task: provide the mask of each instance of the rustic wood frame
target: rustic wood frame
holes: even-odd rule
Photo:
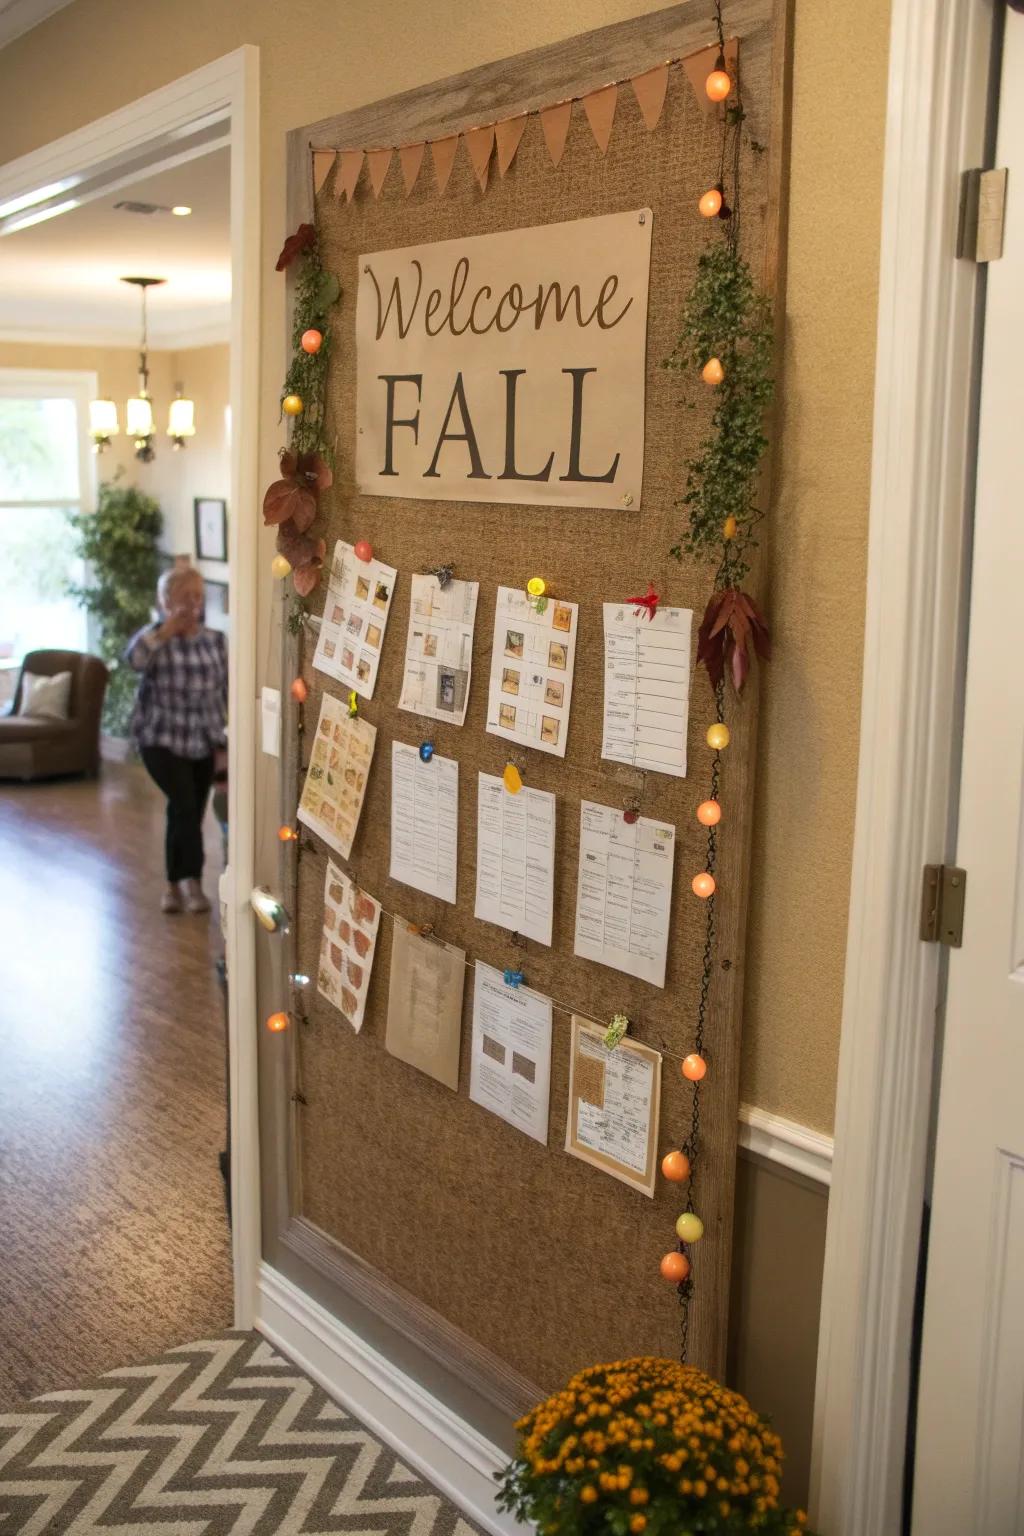
[[[287,229],[313,219],[312,146],[397,144],[456,133],[481,123],[530,111],[567,96],[576,96],[715,42],[713,0],[690,1],[473,69],[293,130],[287,141]],[[349,1296],[353,1296],[502,1411],[517,1414],[543,1394],[537,1386],[303,1217],[295,1116],[301,1101],[294,1041],[286,1041],[287,1066],[278,1083],[291,1102],[287,1112],[272,1116],[284,1141],[266,1161],[284,1181],[278,1237],[286,1248]],[[735,960],[715,977],[715,1008],[726,1021],[732,1047],[719,1093],[732,1104],[731,1120],[704,1143],[705,1174],[726,1192],[726,1223],[731,1228],[739,1072],[739,1048],[753,771],[753,764],[731,774],[730,797],[741,811],[731,819],[734,835],[722,842],[719,866],[723,883],[737,893],[719,923],[720,940]],[[792,0],[729,0],[728,32],[745,39],[771,28],[771,102],[763,122],[751,115],[751,128],[768,146],[768,233],[763,280],[768,292],[782,293],[782,219],[788,114],[787,44]],[[301,768],[294,704],[284,688],[280,820],[292,819]],[[713,1371],[724,1371],[727,1313],[724,1301],[704,1351]],[[297,866],[291,850],[281,849],[281,887],[290,910],[297,904]],[[722,1244],[717,1264],[704,1270],[703,1283],[728,1296],[730,1252]],[[282,678],[297,676],[302,643],[282,625]],[[756,731],[757,697],[751,687],[744,706],[751,731]],[[781,336],[781,300],[776,304],[777,328]]]

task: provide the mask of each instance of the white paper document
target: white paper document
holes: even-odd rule
[[[659,607],[652,620],[644,610],[625,604],[603,604],[605,656],[604,713],[602,757],[638,768],[686,777],[686,760],[690,672],[691,609]]]
[[[673,872],[675,827],[642,817],[632,824],[625,822],[621,808],[608,807],[584,800],[581,804],[581,818],[576,923],[574,951],[577,956],[599,962],[660,987],[664,987]]]
[[[470,1099],[546,1146],[547,1141],[552,1031],[552,1006],[550,1000],[522,986],[514,988],[505,984],[502,973],[479,961],[475,967]]]
[[[314,666],[367,699],[373,698],[381,651],[397,575],[397,570],[377,560],[366,562],[357,559],[352,545],[340,540],[335,545],[319,636],[313,659]]]
[[[442,588],[436,575],[416,574],[411,578],[411,607],[399,708],[463,726],[468,704],[478,583],[452,579]]]
[[[452,903],[456,902],[457,868],[458,762],[435,754],[425,763],[416,748],[393,740],[392,749],[391,846],[390,878]]]
[[[578,628],[578,604],[550,598],[539,613],[524,591],[507,587],[498,587],[488,698],[487,730],[501,737],[561,757],[565,756]]]
[[[516,794],[509,793],[501,778],[480,772],[478,782],[477,878],[474,916],[550,946],[552,939],[556,806],[554,794],[524,787]]]
[[[570,1064],[569,1107],[565,1150],[653,1198],[655,1184],[659,1125],[662,1058],[658,1052],[627,1037],[611,1050],[603,1043],[603,1028],[573,1015]]]
[[[324,913],[317,990],[343,1014],[357,1033],[362,1027],[381,911],[379,903],[353,883],[341,869],[328,858],[325,878]]]

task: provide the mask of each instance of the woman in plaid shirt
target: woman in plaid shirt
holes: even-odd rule
[[[224,634],[204,626],[204,586],[198,570],[188,568],[164,572],[157,591],[162,620],[137,632],[124,651],[127,663],[142,675],[132,719],[132,735],[148,772],[168,800],[165,845],[167,884],[160,904],[165,913],[179,913],[184,905],[192,913],[206,913],[210,907],[201,885],[204,858],[202,824],[214,773],[214,751],[224,740],[227,698],[227,655]]]

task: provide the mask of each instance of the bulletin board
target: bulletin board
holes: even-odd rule
[[[324,498],[328,561],[336,538],[370,540],[376,555],[399,571],[375,694],[359,711],[378,728],[374,766],[348,871],[387,911],[400,913],[498,969],[519,965],[530,987],[603,1024],[622,1010],[639,1040],[664,1051],[659,1147],[678,1146],[689,1125],[691,1085],[681,1080],[678,1058],[690,1049],[705,937],[702,904],[689,891],[691,873],[703,867],[705,834],[693,813],[706,792],[706,730],[715,700],[703,668],[692,670],[687,778],[647,774],[641,813],[673,823],[677,836],[666,986],[662,990],[573,955],[580,799],[621,807],[641,786],[640,774],[602,759],[603,606],[655,586],[665,603],[693,609],[693,646],[714,571],[669,553],[680,537],[685,466],[708,419],[692,380],[662,367],[677,338],[681,303],[710,232],[695,212],[700,194],[718,179],[719,133],[679,69],[672,69],[661,123],[649,133],[629,88],[620,89],[612,139],[602,155],[577,104],[561,164],[553,168],[536,115],[529,119],[512,168],[482,193],[463,144],[442,197],[426,170],[407,197],[396,158],[378,198],[365,172],[351,202],[335,197],[336,167],[315,197],[322,261],[341,278],[328,394],[335,482]],[[660,1180],[653,1200],[564,1153],[571,1019],[555,1011],[548,1146],[540,1145],[468,1099],[473,976],[467,971],[460,1090],[453,1092],[384,1050],[392,923],[383,917],[364,1024],[360,1035],[310,986],[305,995],[306,1022],[290,1033],[293,1093],[289,1241],[439,1356],[511,1408],[596,1360],[679,1352],[678,1306],[657,1265],[672,1241],[679,1191]],[[355,488],[355,301],[360,253],[643,208],[653,210],[647,346],[643,504],[609,509],[416,501],[359,495]],[[525,783],[558,797],[553,946],[514,947],[509,933],[474,918],[478,772],[501,775],[510,751],[484,727],[497,586],[522,587],[537,572],[580,609],[573,704],[565,759],[517,748]],[[692,1],[296,131],[290,142],[290,228],[311,214],[310,146],[409,142],[572,96],[714,42],[711,4]],[[696,1196],[707,1234],[695,1251],[689,1359],[717,1373],[724,1368],[736,1140],[744,913],[757,711],[755,679],[727,712],[734,739],[723,764],[717,944],[701,1120],[701,1174]],[[777,258],[783,136],[784,8],[770,0],[740,0],[726,8],[729,35],[737,37],[744,103],[742,251],[780,311]],[[461,728],[398,710],[412,575],[446,564],[480,585],[468,717]],[[459,765],[458,903],[451,905],[389,880],[391,743],[427,740]],[[294,868],[298,968],[316,978],[327,850],[315,837]],[[289,643],[285,677],[298,665],[310,689],[304,717],[313,732],[323,691],[344,692],[311,665],[316,634]],[[294,708],[285,721],[284,806],[295,804]],[[324,585],[309,606],[322,609]]]

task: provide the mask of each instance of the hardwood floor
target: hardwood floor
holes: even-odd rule
[[[226,1142],[223,1003],[213,964],[221,948],[216,910],[208,917],[161,915],[163,800],[140,766],[106,763],[100,780],[0,787],[0,1411],[36,1393],[70,1386],[232,1324],[230,1242],[217,1155]],[[213,900],[221,867],[219,830],[208,816],[206,890]]]

